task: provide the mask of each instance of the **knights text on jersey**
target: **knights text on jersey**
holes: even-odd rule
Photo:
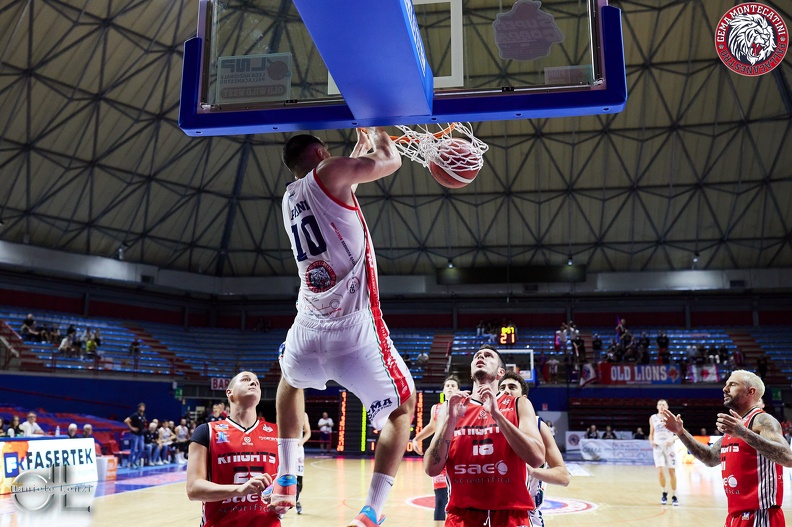
[[[297,306],[300,313],[322,319],[336,318],[370,307],[370,299],[376,296],[369,287],[376,287],[376,262],[368,231],[359,206],[351,207],[331,196],[315,175],[314,170],[304,177],[290,184],[283,198],[282,211],[285,230],[290,240],[299,275],[301,281]],[[369,276],[374,278],[373,285],[369,283]]]
[[[221,484],[243,484],[252,477],[265,473],[275,476],[278,466],[277,453],[277,425],[260,420],[253,428],[246,430],[228,419],[209,423],[208,480]],[[260,500],[260,493],[226,499],[219,502],[204,502],[203,509],[202,527],[273,527],[281,525],[276,513],[267,511],[267,505]]]
[[[783,499],[783,467],[769,460],[758,453],[742,439],[727,434],[722,437],[721,448],[721,464],[723,484],[728,504],[728,510],[730,514],[761,509],[767,509],[774,506],[781,507]],[[745,426],[749,428],[754,417],[764,411],[758,408],[754,408],[742,418]]]
[[[526,486],[526,464],[511,447],[492,417],[481,405],[470,402],[465,413],[457,422],[446,465],[449,484],[449,507],[466,508],[485,510],[531,510],[535,506]],[[507,419],[519,427],[516,401],[513,397],[502,395],[498,398],[499,409]]]

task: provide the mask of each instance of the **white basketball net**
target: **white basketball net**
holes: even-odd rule
[[[470,170],[480,170],[483,165],[483,155],[488,149],[488,145],[474,136],[469,123],[456,123],[444,125],[436,124],[437,130],[431,130],[432,125],[416,125],[416,130],[403,125],[395,126],[404,134],[395,140],[396,147],[402,155],[426,167],[433,162],[448,172],[462,172]],[[459,136],[470,143],[462,150],[454,142]],[[453,138],[452,133],[458,136]],[[441,136],[436,137],[435,133]],[[452,129],[444,134],[450,128]]]

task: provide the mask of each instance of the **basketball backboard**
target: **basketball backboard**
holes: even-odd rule
[[[623,110],[627,96],[620,11],[603,0],[506,0],[296,0],[292,3],[279,0],[201,0],[197,36],[185,42],[184,63],[179,124],[188,135],[225,135],[461,121],[488,121],[614,113]]]

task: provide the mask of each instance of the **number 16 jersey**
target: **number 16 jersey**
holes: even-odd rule
[[[379,300],[377,286],[376,261],[368,230],[356,198],[352,195],[356,206],[352,207],[334,198],[323,185],[313,170],[304,177],[290,184],[283,198],[282,209],[284,224],[298,268],[298,273],[301,280],[297,305],[299,313],[321,319],[336,318],[370,308],[375,312],[379,311]]]

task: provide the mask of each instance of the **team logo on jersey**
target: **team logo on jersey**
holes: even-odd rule
[[[393,401],[389,398],[382,400],[377,400],[372,403],[368,411],[369,415],[369,419],[373,421],[376,416],[380,412],[385,409],[393,406]]]
[[[736,488],[738,486],[738,482],[735,476],[730,474],[727,478],[723,478],[723,483],[725,487],[727,486],[732,488]]]
[[[354,294],[358,292],[360,288],[360,281],[355,277],[354,277],[347,281],[347,289],[350,294]]]
[[[488,416],[487,412],[483,409],[481,409],[478,415],[478,419],[482,419],[485,420],[489,417]]]
[[[268,425],[266,423],[262,425],[262,430],[266,432],[272,432],[273,430],[273,428]]]
[[[216,440],[216,444],[227,443],[229,442],[228,435],[224,432],[218,432]]]
[[[715,37],[716,50],[722,62],[735,73],[746,76],[758,76],[768,73],[781,64],[787,51],[789,43],[789,36],[785,22],[775,10],[763,4],[751,2],[737,5],[727,11],[720,20],[716,28]]]
[[[252,440],[249,436],[245,436],[243,440],[243,444],[248,445],[252,445]]]
[[[306,271],[306,284],[311,291],[315,293],[319,293],[327,291],[336,285],[336,276],[332,267],[324,261],[319,260],[311,264]]]
[[[226,424],[218,424],[214,427],[218,430],[226,430],[228,429],[228,425]]]

